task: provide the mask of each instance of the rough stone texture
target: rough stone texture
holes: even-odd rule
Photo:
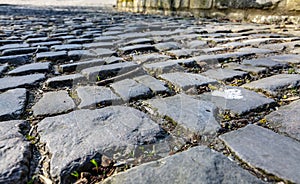
[[[30,87],[37,86],[39,82],[45,79],[45,75],[43,74],[34,74],[30,75],[21,76],[13,77],[9,77],[1,78],[0,81],[0,91],[3,91],[9,89],[20,87]]]
[[[145,86],[149,87],[154,94],[158,94],[165,93],[169,90],[168,89],[162,81],[158,80],[151,76],[147,75],[142,75],[144,76],[140,76],[133,79],[140,83],[145,85]]]
[[[233,70],[231,69],[212,69],[205,72],[201,73],[203,75],[213,79],[220,80],[231,80],[235,78],[242,78],[246,76],[247,74],[247,72]]]
[[[81,166],[87,165],[92,158],[99,157],[99,154],[109,155],[124,151],[135,145],[139,145],[156,142],[158,136],[161,136],[162,132],[159,126],[150,119],[143,113],[132,108],[119,106],[113,106],[95,110],[82,110],[74,111],[68,114],[54,117],[46,118],[39,123],[38,130],[41,138],[41,142],[45,142],[52,156],[50,166],[50,172],[52,176],[63,183],[70,183],[70,173],[74,171],[79,171]],[[76,127],[76,131],[74,131],[74,127]]]
[[[105,64],[105,61],[102,59],[94,59],[92,60],[82,61],[74,63],[59,65],[59,71],[61,71],[63,73],[67,72],[80,71],[86,68],[88,68],[96,66],[100,66]]]
[[[68,57],[73,60],[82,60],[88,58],[96,58],[97,56],[97,54],[90,50],[72,50],[68,52]]]
[[[22,115],[25,109],[25,106],[27,102],[27,90],[22,88],[18,88],[20,89],[13,89],[0,94],[0,121],[7,120],[15,119],[20,118],[20,115]]]
[[[71,110],[75,108],[75,104],[71,97],[69,95],[67,91],[58,91],[54,92],[50,92],[44,93],[43,97],[32,107],[34,117],[35,116],[41,116],[52,115],[66,112]]]
[[[0,122],[0,179],[0,183],[6,184],[25,183],[30,179],[28,178],[31,153],[30,143],[25,140],[24,136],[20,133],[21,129],[24,129],[25,127],[29,127],[29,123],[21,120],[7,121]]]
[[[286,67],[286,64],[281,63],[277,61],[275,61],[269,58],[260,58],[260,59],[244,60],[243,59],[242,64],[247,65],[249,65],[257,67],[261,67],[276,68],[281,68]]]
[[[270,130],[254,125],[248,125],[248,126],[239,130],[221,135],[220,137],[231,150],[241,159],[253,167],[261,169],[267,172],[275,175],[286,180],[296,183],[300,183],[299,174],[300,158],[298,154],[300,150],[300,143],[297,141],[287,137],[277,134]]]
[[[233,115],[238,115],[238,116],[251,112],[259,112],[264,110],[269,106],[276,102],[275,101],[260,94],[238,87],[234,87],[226,86],[226,87],[219,90],[214,91],[210,93],[206,93],[200,96],[200,99],[212,102],[218,107],[221,109],[225,110],[229,110],[232,114]]]
[[[176,42],[165,42],[163,43],[159,43],[154,45],[154,47],[158,50],[162,52],[162,51],[166,51],[170,50],[179,49],[180,47],[178,43]]]
[[[296,74],[279,74],[269,77],[265,78],[255,81],[248,83],[243,85],[244,88],[246,88],[258,90],[262,90],[272,95],[276,95],[278,92],[283,90],[287,88],[291,88],[298,87],[300,86],[300,75]]]
[[[63,61],[67,59],[67,52],[65,51],[60,51],[56,52],[47,52],[37,53],[36,58],[37,61],[46,61],[44,60],[51,61]]]
[[[236,63],[230,63],[223,65],[227,68],[239,71],[242,71],[253,74],[254,75],[265,73],[268,71],[267,68],[263,67],[257,67],[249,65],[245,65]]]
[[[63,45],[55,45],[51,46],[51,49],[55,51],[65,51],[74,50],[78,50],[82,48],[82,45],[78,44],[65,44]]]
[[[199,100],[193,98],[184,94],[180,94],[175,96],[159,99],[149,100],[145,102],[147,104],[162,117],[168,117],[178,125],[186,130],[191,133],[215,135],[220,127],[216,119],[217,109],[212,103]]]
[[[101,80],[107,78],[110,76],[115,76],[119,74],[125,73],[137,68],[138,66],[137,64],[130,62],[122,62],[124,63],[119,63],[107,65],[93,67],[82,70],[81,73],[86,76],[89,81],[96,81],[97,79],[97,75]]]
[[[143,98],[148,98],[152,96],[152,92],[151,91],[148,87],[141,83],[136,82],[135,80],[129,79],[124,79],[126,80],[119,81],[112,84],[111,85],[111,86],[116,93],[126,102]]]
[[[156,50],[154,46],[149,44],[135,44],[137,45],[127,46],[119,48],[119,51],[123,54],[128,54],[133,52],[142,51],[154,51]]]
[[[68,86],[70,87],[77,85],[86,80],[86,79],[83,75],[79,74],[72,74],[70,75],[59,76],[51,78],[50,78],[45,82],[45,86],[53,88],[56,88]]]
[[[156,63],[144,64],[143,67],[149,74],[154,75],[158,75],[169,72],[182,71],[185,69],[179,65],[177,61],[169,60],[171,61],[158,62]]]
[[[28,63],[30,62],[30,58],[29,55],[15,55],[11,56],[1,56],[0,59],[0,63],[6,63],[15,65],[19,65],[23,64]]]
[[[163,54],[151,53],[153,54],[141,55],[133,56],[133,61],[139,64],[141,64],[153,62],[158,62],[165,61],[171,58],[170,56],[162,55]]]
[[[25,65],[18,67],[15,69],[8,72],[9,75],[22,75],[27,74],[38,73],[49,72],[50,70],[50,66],[51,66],[49,62],[45,62],[43,63],[33,63]]]
[[[242,171],[240,167],[221,154],[204,147],[200,146],[199,147],[195,147],[188,150],[157,161],[148,163],[138,167],[131,169],[107,179],[103,183],[105,184],[116,183],[114,184],[145,183],[194,183],[198,181],[202,183],[230,183],[234,184],[249,183],[264,183],[246,171]]]
[[[291,54],[286,54],[288,55],[283,55],[269,57],[273,60],[276,61],[283,63],[299,64],[300,63],[300,59],[299,55]]]
[[[217,82],[216,80],[203,76],[199,74],[195,74],[179,72],[174,72],[176,73],[169,73],[160,75],[159,77],[167,81],[172,85],[174,86],[175,91],[181,92],[182,91],[187,91],[191,89],[195,89],[201,86],[207,86],[208,84],[212,84]]]
[[[300,118],[298,113],[300,113],[300,100],[297,100],[288,105],[280,107],[279,109],[271,113],[265,117],[265,118],[271,126],[277,129],[281,132],[283,132],[287,134],[291,137],[296,139],[300,142]]]
[[[76,89],[76,91],[78,96],[81,100],[80,104],[78,106],[79,108],[83,108],[94,107],[94,108],[98,105],[108,105],[112,104],[115,105],[121,103],[121,98],[115,94],[113,93],[111,89],[105,87],[95,86],[81,86]]]

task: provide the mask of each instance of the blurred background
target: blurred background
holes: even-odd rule
[[[25,5],[47,6],[111,6],[116,5],[116,0],[0,0],[0,5],[3,4]]]

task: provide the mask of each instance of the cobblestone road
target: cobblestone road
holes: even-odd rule
[[[247,23],[234,23],[223,20],[168,17],[153,15],[138,15],[127,13],[107,12],[102,9],[80,8],[36,8],[12,6],[0,6],[0,13],[0,169],[0,183],[75,183],[96,183],[106,178],[103,183],[275,183],[300,183],[300,102],[299,98],[300,74],[300,32],[292,25],[259,25]]]

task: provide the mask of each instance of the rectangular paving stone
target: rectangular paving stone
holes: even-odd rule
[[[31,74],[33,75],[18,76],[14,77],[10,77],[0,78],[0,91],[4,91],[10,89],[21,87],[33,87],[38,85],[39,83],[40,82],[45,79],[45,74]]]
[[[69,74],[71,75],[66,75],[54,77],[48,79],[44,84],[44,85],[48,87],[54,88],[67,87],[65,86],[71,87],[75,86],[86,80],[86,79],[83,75],[79,74]]]
[[[110,42],[97,42],[93,43],[90,43],[81,45],[84,46],[82,47],[86,49],[101,48],[112,49],[114,47],[114,43]]]
[[[76,92],[78,96],[81,100],[80,105],[79,103],[78,108],[97,108],[97,105],[116,105],[121,103],[121,98],[114,93],[110,88],[99,86],[81,86],[76,89]]]
[[[267,57],[268,58],[263,58],[247,60],[243,60],[242,63],[242,64],[246,65],[250,65],[256,67],[266,67],[274,69],[277,68],[282,68],[287,67],[287,65],[279,62],[277,61],[272,60],[271,58]]]
[[[139,83],[132,79],[126,79],[124,80],[123,80],[113,83],[110,85],[113,90],[122,98],[124,102],[128,102],[133,100],[144,99],[152,97],[152,93],[150,89],[145,85],[141,83]]]
[[[276,133],[272,131],[265,128],[260,127],[256,125],[249,125],[244,128],[242,128],[236,131],[230,132],[220,136],[221,140],[223,140],[228,147],[244,162],[255,168],[257,168],[266,172],[274,175],[282,179],[287,180],[294,183],[299,183],[300,181],[299,175],[300,167],[300,159],[299,155],[300,149],[300,143],[295,140]]]
[[[207,86],[208,84],[212,84],[217,83],[217,81],[213,79],[211,79],[202,75],[189,73],[179,72],[175,72],[173,73],[169,73],[163,74],[159,76],[160,78],[166,81],[170,84],[174,86],[174,90],[177,92],[187,91],[191,89],[196,89],[202,86]]]
[[[23,44],[7,44],[0,47],[0,51],[6,50],[9,49],[24,48],[30,47],[28,46],[30,45],[25,43]]]
[[[128,72],[135,69],[139,67],[140,66],[132,62],[124,62],[120,63],[105,65],[88,68],[85,69],[80,72],[90,81],[94,81],[99,80],[96,78],[100,78],[102,80],[112,76],[120,75],[120,74]]]
[[[94,52],[90,50],[72,50],[68,52],[68,58],[72,60],[79,61],[77,60],[82,60],[90,58],[96,58],[97,56],[98,55]]]
[[[54,45],[49,48],[55,51],[64,51],[75,50],[79,50],[83,47],[82,46],[81,44],[66,44],[62,45]]]
[[[48,47],[27,47],[29,48],[25,48],[9,49],[3,50],[2,53],[3,56],[13,55],[17,55],[28,54],[36,52],[45,52],[49,51]]]
[[[96,54],[96,56],[100,57],[104,58],[102,57],[107,57],[116,56],[117,54],[116,52],[110,49],[100,48],[91,50],[92,52]]]
[[[123,54],[128,54],[133,52],[144,51],[156,51],[155,47],[153,45],[147,44],[138,44],[134,45],[128,46],[118,48],[119,51]]]
[[[291,137],[299,141],[300,141],[300,115],[299,117],[300,109],[300,100],[297,100],[287,105],[279,107],[279,109],[271,113],[265,117],[265,118],[270,126],[278,130],[283,133],[285,133]]]
[[[300,75],[296,74],[279,74],[269,77],[265,78],[255,81],[242,85],[242,87],[255,90],[261,90],[266,92],[272,95],[276,95],[277,93],[286,89],[289,88],[299,87],[300,85]]]
[[[67,72],[80,71],[84,69],[96,66],[100,66],[105,64],[105,61],[102,59],[94,59],[92,60],[83,61],[67,64],[65,64],[59,65],[59,71],[63,73]]]
[[[240,116],[250,112],[260,112],[265,110],[269,108],[267,107],[272,107],[275,103],[274,99],[267,98],[264,96],[255,92],[247,90],[243,88],[239,87],[233,87],[227,86],[218,90],[215,90],[209,93],[205,93],[199,96],[201,100],[209,101],[214,103],[217,107],[225,111],[229,111],[230,112],[232,116]]]
[[[172,57],[161,54],[155,53],[149,53],[151,54],[139,55],[134,55],[133,57],[133,61],[139,64],[149,63],[154,62],[158,62],[165,61],[171,58]]]
[[[32,43],[31,46],[34,47],[41,46],[45,46],[50,47],[50,46],[62,44],[62,42],[60,41],[46,41],[48,42],[44,42]]]
[[[202,73],[200,74],[206,76],[210,78],[222,81],[226,81],[233,80],[235,78],[243,78],[249,73],[241,71],[239,71],[225,68],[223,69],[212,69]]]
[[[51,67],[51,63],[49,62],[44,62],[42,63],[33,63],[20,66],[8,72],[9,75],[22,75],[26,74],[41,73],[45,73],[49,72]]]
[[[75,104],[71,97],[69,95],[67,91],[65,91],[61,90],[61,91],[50,92],[44,93],[42,98],[38,100],[32,108],[33,114],[35,116],[40,116],[53,115],[67,112],[75,108]]]
[[[60,51],[56,52],[45,52],[37,53],[36,56],[36,61],[41,61],[45,60],[50,61],[65,61],[68,57],[67,52],[65,51]]]
[[[229,183],[233,184],[248,183],[257,184],[264,183],[254,176],[250,174],[235,163],[229,160],[228,158],[221,154],[213,151],[203,146],[198,146],[189,149],[189,150],[155,161],[144,164],[112,176],[103,181],[104,184],[108,184],[112,183],[119,184],[144,183],[219,183]]]
[[[275,53],[275,51],[269,49],[253,48],[248,47],[245,47],[241,48],[236,51],[241,52],[242,52],[246,53],[259,55],[260,54],[266,54]]]
[[[27,101],[27,90],[23,88],[18,88],[16,89],[12,89],[0,94],[0,121],[16,119],[20,118],[20,117],[24,112]]]
[[[155,48],[156,49],[161,52],[164,51],[179,49],[180,49],[180,45],[176,42],[161,42],[163,43],[158,43],[153,45]]]
[[[0,63],[4,64],[5,63],[16,65],[21,65],[27,63],[28,63],[32,60],[31,59],[30,55],[23,54],[25,55],[21,55],[5,56],[0,56]]]
[[[30,167],[30,162],[32,153],[31,150],[30,142],[26,140],[24,136],[20,132],[30,126],[28,122],[20,120],[20,121],[14,120],[16,121],[4,121],[0,122],[0,154],[1,152],[0,159],[0,183],[6,184],[23,183],[27,183],[30,179],[28,178]]]
[[[79,44],[90,43],[94,40],[93,39],[83,38],[79,38],[75,39],[70,39],[66,40],[66,43],[69,44]]]
[[[249,65],[245,65],[233,62],[231,63],[229,63],[222,65],[226,68],[235,70],[239,71],[243,71],[251,74],[256,75],[260,74],[265,73],[268,71],[267,68],[263,67],[257,67]]]
[[[194,133],[202,135],[216,135],[217,131],[219,130],[220,126],[216,119],[215,114],[217,114],[217,109],[215,105],[210,102],[203,101],[195,99],[187,95],[181,94],[174,96],[165,98],[157,99],[151,99],[144,102],[151,108],[151,111],[158,113],[160,117],[164,118],[168,118],[175,122],[178,126],[184,129],[189,133],[193,134]]]
[[[142,75],[144,76],[135,77],[134,80],[136,80],[136,81],[145,85],[150,88],[153,93],[156,94],[162,94],[167,92],[168,90],[168,89],[162,81],[158,80],[151,76],[147,75]]]
[[[295,54],[288,54],[284,55],[279,55],[270,57],[270,59],[283,63],[292,64],[299,64],[300,62],[300,56]]]
[[[158,62],[156,63],[144,64],[143,67],[149,74],[158,76],[159,75],[165,73],[179,71],[184,71],[184,68],[178,64],[179,63],[175,60],[170,60],[168,61]]]

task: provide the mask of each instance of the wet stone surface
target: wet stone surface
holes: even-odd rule
[[[260,25],[247,22],[230,22],[226,20],[144,14],[124,13],[108,7],[31,7],[0,5],[0,183],[49,183],[47,180],[60,184],[109,182],[124,183],[229,183],[299,183],[299,97],[300,78],[299,51],[300,39],[297,26],[287,24],[276,24]],[[196,8],[199,2],[190,1]],[[93,158],[97,163],[92,164]]]

